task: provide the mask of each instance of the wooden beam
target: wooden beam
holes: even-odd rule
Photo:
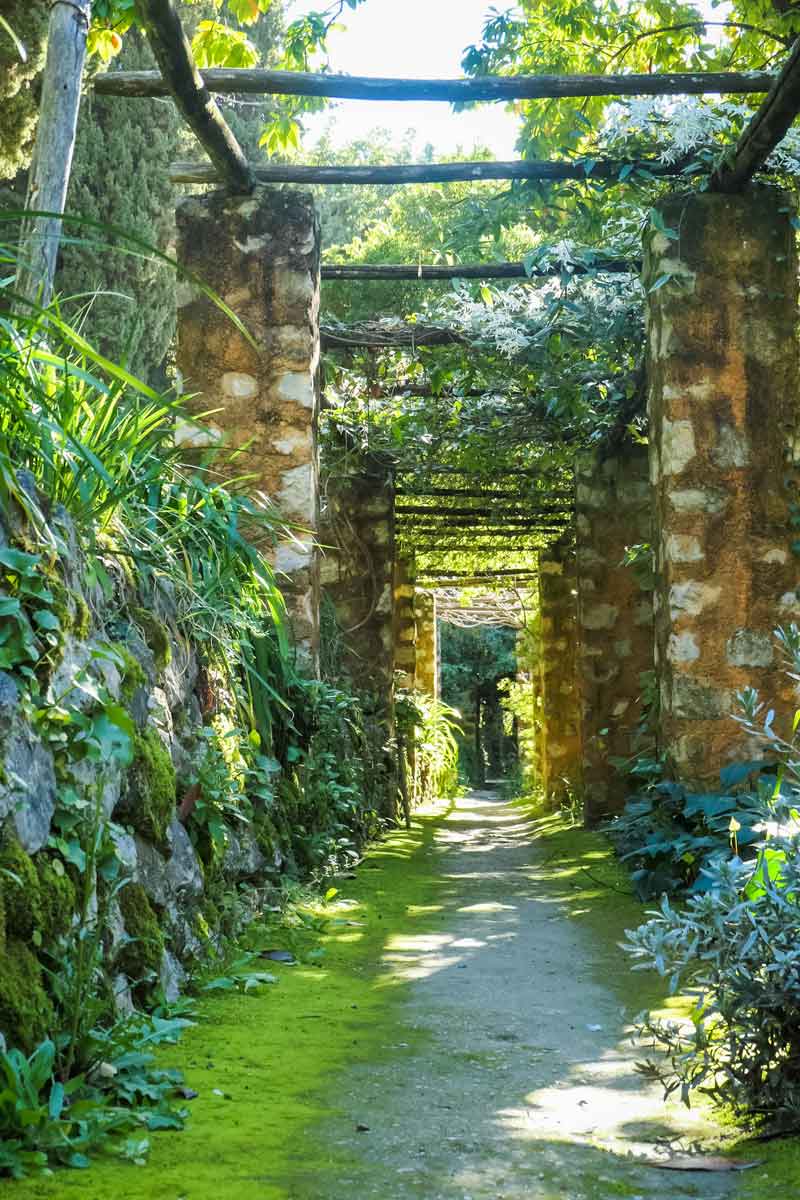
[[[255,185],[255,180],[242,150],[207,89],[192,57],[191,48],[172,0],[135,0],[136,11],[147,36],[147,40],[160,68],[166,95],[171,94],[184,117],[211,160],[210,168],[216,180],[230,187],[235,192],[250,193]]]
[[[561,275],[564,268],[557,265],[527,269],[523,262],[503,262],[501,263],[437,265],[359,264],[322,264],[321,275],[323,281],[355,280],[360,281],[387,280],[431,281],[438,280],[471,279],[477,280],[543,278]],[[594,263],[575,263],[566,268],[569,274],[582,275],[592,270],[618,274],[639,274],[641,270],[641,261],[598,257]]]
[[[539,181],[592,180],[619,181],[620,172],[627,167],[635,169],[626,178],[638,169],[655,178],[682,175],[684,162],[663,163],[655,159],[637,161],[577,159],[573,161],[520,160],[516,161],[484,161],[380,165],[316,166],[286,164],[252,165],[250,170],[257,181],[266,184],[289,183],[332,185],[391,185],[510,179],[523,179]],[[171,165],[169,175],[173,183],[196,184],[212,184],[220,181],[219,169],[212,163],[195,163],[179,162]]]
[[[416,517],[421,519],[421,523],[447,525],[489,520],[495,522],[506,521],[510,524],[530,523],[543,516],[563,515],[568,517],[574,510],[574,506],[566,504],[554,504],[552,505],[522,505],[513,508],[505,506],[500,508],[427,508],[404,505],[395,506],[395,514],[404,517]]]
[[[348,326],[320,325],[320,341],[322,350],[371,348],[375,349],[449,345],[462,343],[465,337],[460,331],[449,327],[399,322],[393,325],[382,326],[378,323],[363,322]]]
[[[422,543],[412,539],[407,539],[408,543],[417,551],[421,552],[446,554],[465,551],[477,553],[485,553],[494,552],[506,554],[520,551],[533,553],[542,548],[538,542],[532,544],[528,542],[508,545],[486,544],[473,542],[454,544],[439,542]],[[542,530],[543,533],[551,532],[558,534],[563,533],[563,527],[559,526],[549,530]]]
[[[235,94],[291,95],[379,101],[433,101],[459,103],[599,96],[652,95],[754,94],[768,92],[775,75],[765,71],[689,73],[485,76],[451,79],[412,79],[372,77],[257,69],[209,69],[202,72],[204,84],[209,92]],[[134,98],[166,96],[171,91],[157,70],[127,71],[120,70],[101,74],[93,81],[96,93]]]
[[[459,498],[494,499],[515,500],[523,504],[539,499],[555,500],[560,499],[567,500],[571,506],[574,502],[574,497],[572,493],[564,491],[528,492],[500,490],[485,490],[457,488],[423,488],[419,489],[400,487],[395,488],[396,496],[421,497],[433,497],[438,496]],[[423,508],[422,511],[453,511],[444,509]]]
[[[69,4],[52,4],[49,15],[46,58],[42,81],[37,132],[27,191],[26,210],[50,214],[24,218],[20,233],[15,294],[26,306],[32,303],[47,306],[51,298],[61,232],[60,214],[64,212],[75,143],[88,32],[91,18],[91,0],[75,0]]]
[[[533,479],[544,478],[537,467],[521,468],[505,467],[497,465],[494,472],[488,473],[460,467],[441,464],[425,464],[425,477],[451,474],[459,476],[483,478],[488,474],[494,483],[498,476],[526,476]],[[418,468],[398,468],[397,474],[401,476],[413,475]]]
[[[441,569],[417,570],[415,579],[432,579],[442,582],[452,579],[457,580],[465,578],[485,580],[503,576],[524,576],[532,578],[537,578],[539,574],[538,570],[528,567],[516,569],[507,568],[494,571],[479,572],[461,571],[446,571]]]
[[[794,44],[790,54],[780,73],[775,79],[769,93],[743,132],[735,148],[726,154],[713,173],[710,182],[710,190],[725,193],[734,193],[741,190],[764,165],[769,156],[786,134],[800,110],[800,37]]]

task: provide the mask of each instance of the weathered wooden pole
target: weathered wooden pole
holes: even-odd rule
[[[46,60],[43,78],[38,127],[25,207],[32,212],[61,214],[65,206],[75,142],[87,38],[91,16],[91,0],[53,0],[50,10]],[[32,303],[46,305],[51,298],[62,222],[57,215],[27,217],[23,222],[20,236],[16,291],[25,309]]]

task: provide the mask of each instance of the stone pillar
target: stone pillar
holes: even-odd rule
[[[577,575],[573,535],[561,540],[539,554],[539,593],[540,601],[542,718],[544,734],[542,742],[542,780],[546,798],[555,809],[570,795],[579,796],[582,791],[582,760],[580,700],[577,673]]]
[[[638,747],[636,734],[643,714],[643,688],[652,676],[654,661],[653,603],[650,574],[622,564],[629,547],[651,543],[652,508],[646,447],[630,442],[605,453],[600,450],[577,465],[576,557],[578,580],[578,674],[581,697],[584,802],[587,825],[623,808],[628,791],[627,782],[611,760],[629,760]]]
[[[398,686],[407,689],[414,689],[416,674],[416,650],[415,575],[413,553],[399,552],[395,558],[394,571],[394,660]]]
[[[247,331],[247,337],[192,280],[182,283],[178,315],[178,365],[189,411],[209,414],[202,433],[189,426],[177,432],[191,447],[219,442],[240,452],[226,468],[232,475],[252,474],[251,492],[267,496],[299,531],[279,544],[273,557],[287,604],[300,664],[313,674],[318,670],[319,601],[318,564],[313,538],[318,519],[318,480],[316,434],[319,346],[319,226],[311,197],[262,187],[247,199],[220,191],[184,200],[177,209],[179,260],[185,271],[227,303]]]
[[[665,232],[651,231],[646,240],[644,277],[647,293],[650,448],[658,527],[656,643],[660,677],[662,745],[672,772],[691,786],[717,787],[718,773],[731,759],[753,757],[753,750],[730,715],[739,689],[756,687],[781,716],[793,712],[792,690],[777,668],[773,629],[800,616],[797,561],[791,550],[790,511],[797,398],[797,265],[792,198],[776,189],[756,186],[740,196],[701,194],[670,198],[661,205]],[[669,281],[653,291],[653,284],[666,275]]]
[[[435,593],[416,589],[413,602],[416,628],[415,689],[435,698],[439,696],[439,686],[436,602]]]
[[[338,644],[330,649],[337,659],[333,667],[334,674],[343,671],[359,690],[372,692],[389,706],[392,694],[394,662],[393,609],[394,520],[394,488],[390,474],[380,464],[367,460],[358,474],[332,475],[325,483],[325,501],[321,515],[320,542],[322,547],[321,580],[324,593],[334,608],[337,628],[332,635]]]

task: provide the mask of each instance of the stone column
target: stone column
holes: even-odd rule
[[[180,287],[178,318],[178,365],[189,411],[210,414],[201,433],[187,425],[177,435],[193,447],[221,442],[228,448],[242,450],[225,468],[232,475],[252,474],[251,492],[268,497],[298,532],[278,545],[273,559],[286,600],[300,664],[313,674],[318,670],[319,601],[318,564],[313,538],[318,519],[318,480],[316,434],[319,346],[319,226],[311,197],[262,187],[247,199],[219,191],[183,200],[177,211],[179,261],[190,277]],[[196,284],[206,285],[234,311],[246,334]]]
[[[416,640],[417,634],[415,604],[415,575],[413,553],[399,552],[395,558],[394,571],[394,660],[398,686],[407,689],[414,689],[416,675]]]
[[[660,678],[662,742],[671,771],[691,786],[715,787],[719,770],[732,759],[753,757],[753,750],[730,715],[739,689],[755,686],[781,716],[793,712],[792,690],[777,668],[773,629],[800,616],[797,561],[791,550],[790,517],[794,469],[791,464],[797,401],[797,269],[792,198],[776,189],[756,187],[738,196],[703,194],[670,198],[660,206],[666,233],[651,231],[646,240],[644,278],[647,291],[650,447],[658,526],[656,639]]]
[[[321,516],[320,541],[322,548],[321,577],[323,592],[333,606],[337,628],[332,634],[337,644],[330,650],[337,656],[334,672],[343,671],[359,690],[372,692],[389,706],[391,701],[394,665],[393,606],[394,529],[394,489],[391,475],[377,463],[367,460],[359,473],[344,475],[337,472],[325,481],[325,497]]]
[[[415,689],[435,698],[439,695],[438,649],[437,642],[436,598],[434,592],[416,589],[413,601],[416,629]]]
[[[577,796],[582,792],[582,760],[580,700],[577,673],[577,575],[573,535],[557,542],[539,555],[539,594],[540,600],[542,717],[544,734],[542,744],[542,777],[545,794],[553,808],[557,808],[570,794]]]
[[[643,716],[643,690],[654,666],[653,600],[651,574],[622,564],[628,548],[651,543],[652,508],[646,447],[631,442],[584,459],[577,468],[576,558],[578,579],[578,674],[581,697],[584,802],[587,825],[623,808],[628,791],[627,782],[611,760],[629,760],[637,748],[636,732]]]

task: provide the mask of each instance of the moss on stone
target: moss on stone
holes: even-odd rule
[[[147,979],[153,974],[158,975],[164,948],[163,936],[154,910],[143,887],[139,884],[129,882],[119,894],[119,903],[127,934],[131,940],[124,945],[117,956],[117,966],[134,984]]]
[[[5,904],[2,882],[2,878],[0,878],[0,954],[4,953],[6,946],[6,927]]]
[[[6,932],[8,936],[29,940],[35,931],[43,929],[44,919],[39,878],[33,861],[15,837],[7,836],[0,852],[0,883],[3,893]]]
[[[141,629],[147,644],[153,654],[156,670],[162,672],[171,661],[172,652],[169,633],[166,627],[153,613],[142,607],[131,608],[131,617]]]
[[[21,940],[9,940],[0,955],[0,1029],[8,1045],[29,1052],[49,1033],[53,1020],[52,1007],[43,987],[41,967],[34,955]]]
[[[143,668],[124,642],[118,642],[113,645],[114,651],[122,662],[121,698],[129,704],[138,690],[146,685],[147,679]]]
[[[91,613],[87,602],[83,596],[77,592],[73,592],[72,595],[75,611],[73,622],[73,632],[77,638],[83,640],[88,638],[91,627]]]
[[[56,938],[66,933],[71,926],[77,903],[77,899],[75,885],[63,869],[59,871],[52,861],[43,856],[36,860],[40,892],[40,905],[42,913],[42,931],[46,939]]]
[[[170,755],[154,728],[150,727],[141,734],[134,735],[134,760],[129,770],[129,780],[127,796],[121,807],[121,815],[133,828],[155,844],[163,847],[166,842],[166,833],[175,811],[176,797],[176,774]]]

